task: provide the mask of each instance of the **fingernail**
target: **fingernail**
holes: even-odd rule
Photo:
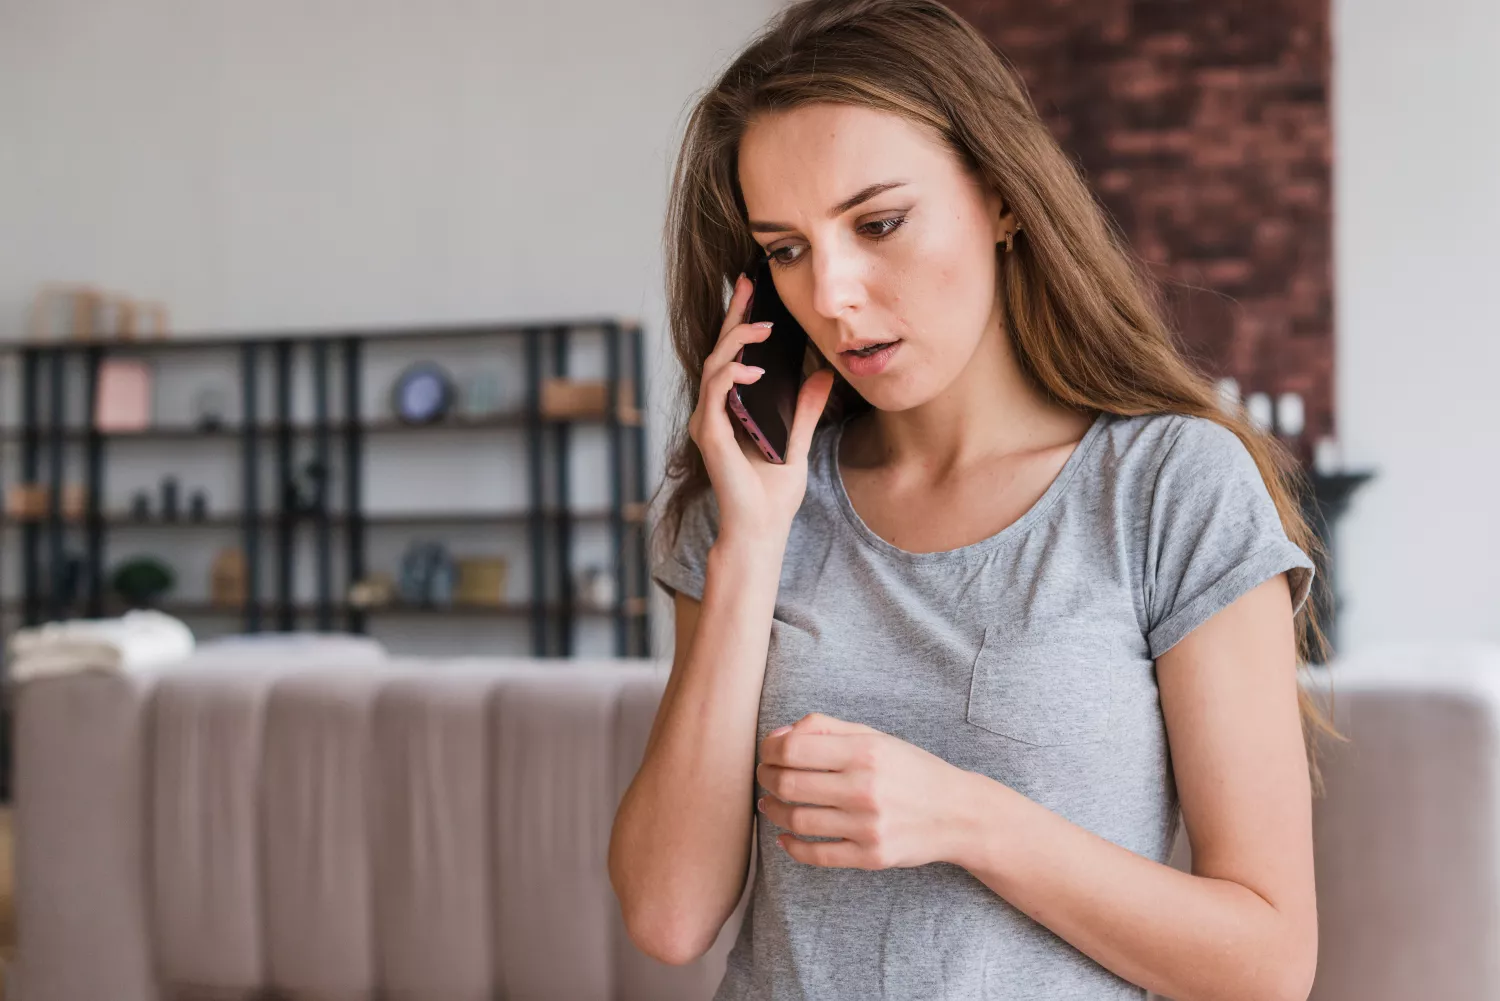
[[[751,372],[755,373],[758,376],[763,375],[765,370],[758,366],[748,366]]]
[[[751,325],[761,327],[772,328],[774,324],[774,321],[759,321]]]
[[[745,280],[746,276],[744,272],[741,272],[736,280],[736,285],[738,285],[740,281]]]
[[[764,798],[757,798],[756,804],[757,810],[764,813]]]
[[[793,728],[789,725],[783,726],[772,731],[768,736],[774,736],[779,735],[788,731]]]

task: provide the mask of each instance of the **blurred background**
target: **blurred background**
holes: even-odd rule
[[[645,345],[646,478],[655,485],[674,369],[663,327],[660,230],[670,167],[688,101],[777,6],[769,3],[519,4],[181,4],[5,1],[1,49],[0,312],[11,341],[24,341],[43,286],[77,282],[166,306],[173,336],[326,334],[454,324],[545,325],[603,316],[638,322]],[[1486,442],[1500,343],[1488,297],[1499,211],[1493,48],[1500,16],[1488,1],[1442,0],[1440,10],[1393,3],[1074,2],[1040,5],[958,2],[954,7],[999,43],[1138,250],[1169,281],[1186,342],[1215,374],[1236,377],[1243,396],[1297,392],[1305,403],[1304,449],[1334,437],[1333,467],[1372,473],[1338,524],[1342,646],[1438,636],[1500,636],[1496,450]],[[363,504],[374,511],[521,509],[528,495],[524,434],[504,427],[494,434],[368,442]],[[213,445],[141,441],[106,445],[105,507],[112,511],[174,474],[183,512],[200,485],[217,515],[238,511],[237,454],[199,470]],[[159,420],[187,427],[199,391],[223,387],[229,419],[239,416],[240,359],[232,349],[150,353]],[[181,600],[204,594],[212,556],[234,531],[150,535],[107,532],[104,569],[137,552],[170,558]],[[403,365],[461,347],[419,340],[380,348],[364,377],[368,417],[387,417],[390,383]],[[465,344],[491,370],[493,407],[522,406],[526,380],[520,337]],[[509,556],[511,600],[527,597],[526,534],[519,524],[483,530],[495,554]],[[604,507],[609,487],[599,462],[578,462],[573,501]],[[371,530],[368,569],[394,571],[405,535]],[[525,650],[532,637],[524,617],[474,633],[498,648]],[[581,330],[569,374],[601,375],[601,343]],[[424,648],[434,623],[381,621],[374,628]],[[21,415],[20,358],[8,353],[7,428]],[[609,559],[604,537],[579,540],[575,571]],[[274,420],[273,349],[264,348],[261,416]],[[310,359],[294,358],[298,413],[310,403]],[[576,623],[578,649],[608,649],[609,637]],[[605,455],[600,428],[578,428],[576,446]],[[4,594],[19,595],[19,561],[4,559]],[[7,449],[6,485],[23,480],[18,447]],[[426,456],[420,480],[403,477],[415,449]]]
[[[671,167],[690,102],[780,4],[702,0],[568,3],[0,0],[0,624],[4,631],[149,604],[187,623],[198,639],[303,630],[361,632],[404,657],[671,658],[671,613],[643,573],[644,501],[658,482],[677,375],[663,324],[662,223]],[[1059,0],[953,0],[951,6],[998,44],[1128,237],[1163,280],[1186,346],[1225,391],[1304,459],[1318,490],[1309,500],[1333,547],[1334,631],[1341,657],[1445,643],[1500,645],[1500,451],[1494,437],[1500,326],[1491,298],[1500,255],[1500,6],[1490,0]]]

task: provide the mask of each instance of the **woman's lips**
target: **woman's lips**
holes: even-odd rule
[[[862,376],[875,375],[884,370],[901,345],[902,341],[898,340],[890,343],[873,353],[868,355],[845,352],[840,354],[851,374]]]

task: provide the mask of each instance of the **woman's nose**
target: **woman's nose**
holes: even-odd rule
[[[865,270],[857,255],[835,252],[814,256],[812,272],[813,277],[812,306],[820,315],[832,319],[838,318],[849,310],[863,305],[865,297]]]

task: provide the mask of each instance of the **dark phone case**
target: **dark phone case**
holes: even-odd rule
[[[784,306],[775,290],[768,259],[759,254],[746,273],[753,283],[745,322],[773,321],[772,332],[765,340],[744,345],[736,357],[737,361],[764,369],[764,374],[754,383],[732,385],[726,404],[769,462],[785,463],[790,429],[803,376],[807,337],[805,332]]]

